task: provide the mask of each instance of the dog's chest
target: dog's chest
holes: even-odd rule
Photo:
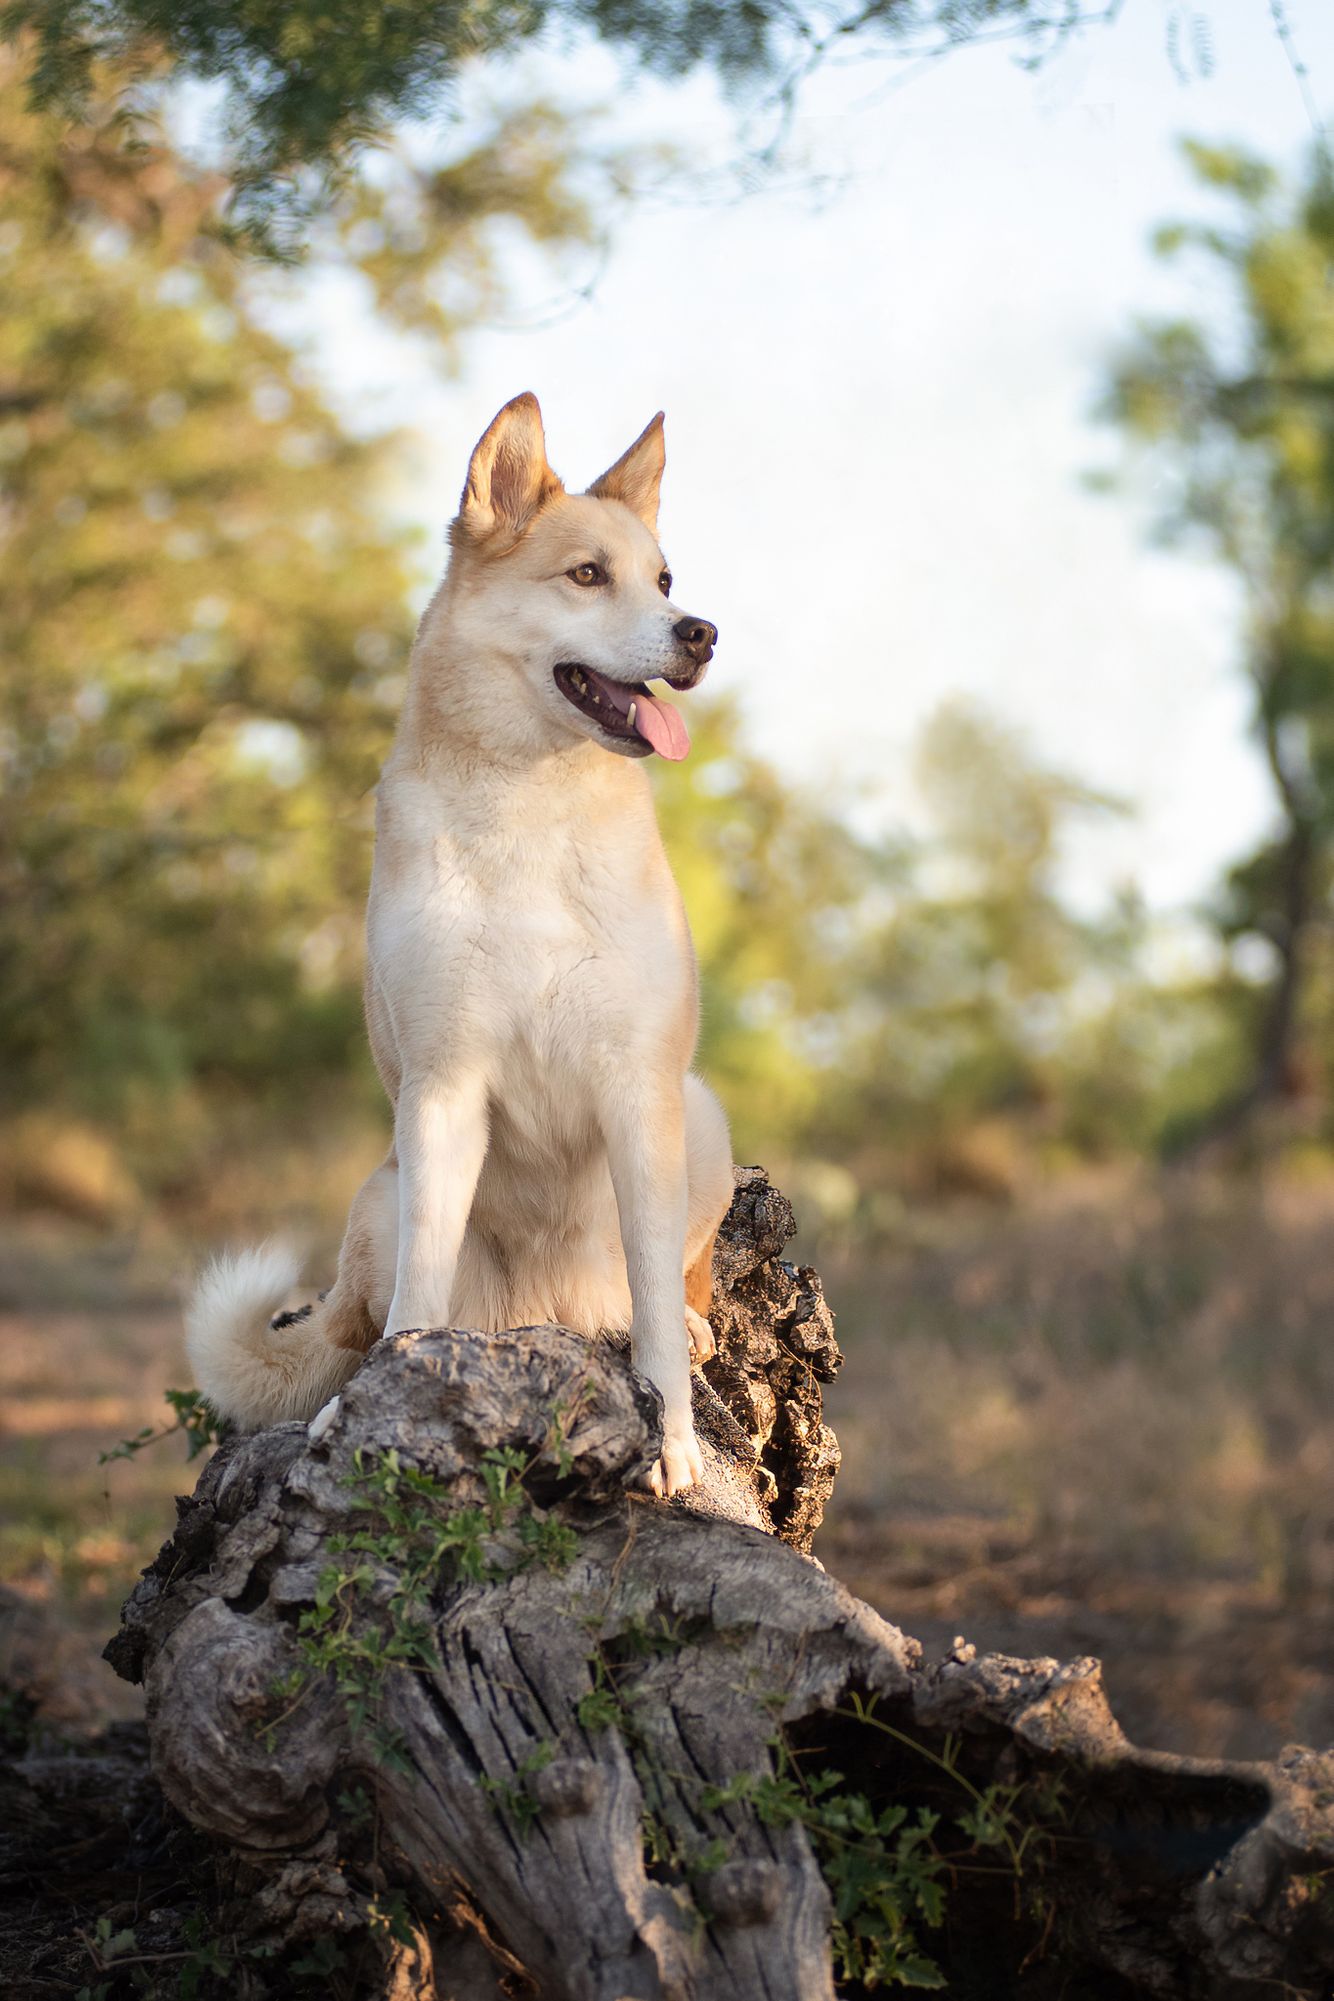
[[[623,882],[597,883],[579,875],[565,882],[514,884],[514,893],[489,900],[477,918],[479,948],[473,977],[477,991],[489,993],[505,1011],[515,1037],[553,1059],[563,1052],[576,1061],[585,1049],[604,1049],[611,1028],[624,1035],[635,1022],[641,1032],[656,1032],[665,1013],[671,1013],[685,992],[689,977],[686,940],[671,908],[642,898]]]
[[[489,1043],[534,1057],[554,1073],[605,1060],[609,1045],[636,1045],[668,1033],[693,994],[693,963],[680,900],[661,854],[655,827],[599,840],[577,825],[484,826],[475,822],[420,828],[413,852],[373,891],[370,932],[376,967],[411,968],[414,987],[429,986],[439,1026],[481,1032]]]

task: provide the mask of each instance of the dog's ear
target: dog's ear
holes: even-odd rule
[[[498,534],[513,542],[522,535],[545,503],[564,488],[547,461],[540,407],[534,394],[526,391],[504,405],[473,450],[456,525],[472,539],[482,541]]]
[[[639,517],[656,536],[660,485],[665,463],[664,414],[659,412],[625,453],[589,487],[588,492],[592,497],[620,501]]]

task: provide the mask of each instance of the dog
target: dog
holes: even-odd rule
[[[662,413],[584,494],[568,494],[548,463],[539,403],[529,392],[505,404],[475,447],[450,541],[449,566],[418,627],[398,730],[378,788],[374,866],[367,915],[366,1015],[372,1052],[394,1109],[393,1147],[353,1200],[333,1289],[303,1316],[277,1314],[299,1276],[294,1255],[275,1244],[218,1260],[203,1276],[187,1311],[187,1346],[203,1396],[243,1428],[303,1418],[316,1433],[333,1420],[338,1392],[381,1334],[449,1325],[491,1331],[552,1321],[589,1336],[628,1328],[633,1365],[662,1395],[664,1441],[648,1485],[667,1497],[701,1479],[702,1463],[691,1415],[690,1369],[714,1352],[708,1316],[713,1245],[733,1189],[730,1137],[720,1104],[690,1068],[698,1026],[698,976],[684,908],[661,843],[644,761],[685,757],[690,741],[681,713],[645,685],[659,678],[679,692],[701,682],[718,638],[715,625],[678,607],[656,532],[665,451]]]

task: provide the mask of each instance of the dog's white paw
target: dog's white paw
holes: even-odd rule
[[[326,1404],[307,1425],[308,1437],[312,1442],[320,1439],[330,1428],[341,1407],[341,1397],[336,1395]]]
[[[662,1455],[649,1472],[647,1485],[658,1498],[667,1498],[703,1480],[704,1466],[702,1452],[692,1426],[688,1424],[684,1430],[670,1430],[665,1434]]]
[[[696,1368],[713,1358],[717,1351],[717,1345],[710,1322],[687,1304],[685,1308],[685,1322],[690,1346],[691,1366]]]

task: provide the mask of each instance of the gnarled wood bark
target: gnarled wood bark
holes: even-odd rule
[[[938,1664],[804,1555],[838,1461],[819,1414],[819,1384],[839,1359],[816,1279],[781,1262],[791,1214],[762,1176],[744,1174],[719,1250],[713,1315],[721,1346],[698,1405],[710,1466],[705,1493],[666,1507],[635,1491],[658,1449],[658,1402],[619,1354],[550,1326],[494,1336],[439,1330],[380,1343],[346,1391],[339,1420],[316,1444],[291,1425],[225,1444],[181,1508],[177,1531],[132,1596],[109,1656],[120,1673],[147,1681],[154,1770],[177,1809],[221,1842],[230,1926],[277,1943],[371,1925],[396,1885],[411,1921],[385,1949],[384,1993],[476,1997],[535,1992],[551,2001],[832,1997],[829,1891],[804,1825],[708,1790],[774,1772],[776,1733],[803,1769],[832,1763],[871,1798],[945,1810],[993,1781],[1060,1795],[1037,1871],[954,1871],[944,1926],[921,1935],[959,1995],[1206,1996],[1317,1995],[1334,1956],[1334,1759],[1294,1751],[1274,1765],[1226,1766],[1143,1752],[1126,1743],[1105,1703],[1096,1663],[977,1658],[963,1643]],[[377,1677],[371,1706],[309,1660],[313,1616],[340,1570],[358,1574],[338,1600],[341,1644],[381,1643],[421,1613],[430,1627],[426,1655]],[[423,1575],[409,1535],[399,1548],[363,1502],[388,1453],[435,1483],[426,1512],[476,1528]],[[523,1465],[523,1490],[497,1502],[497,1467]],[[874,1699],[887,1733],[857,1720],[856,1703]]]

